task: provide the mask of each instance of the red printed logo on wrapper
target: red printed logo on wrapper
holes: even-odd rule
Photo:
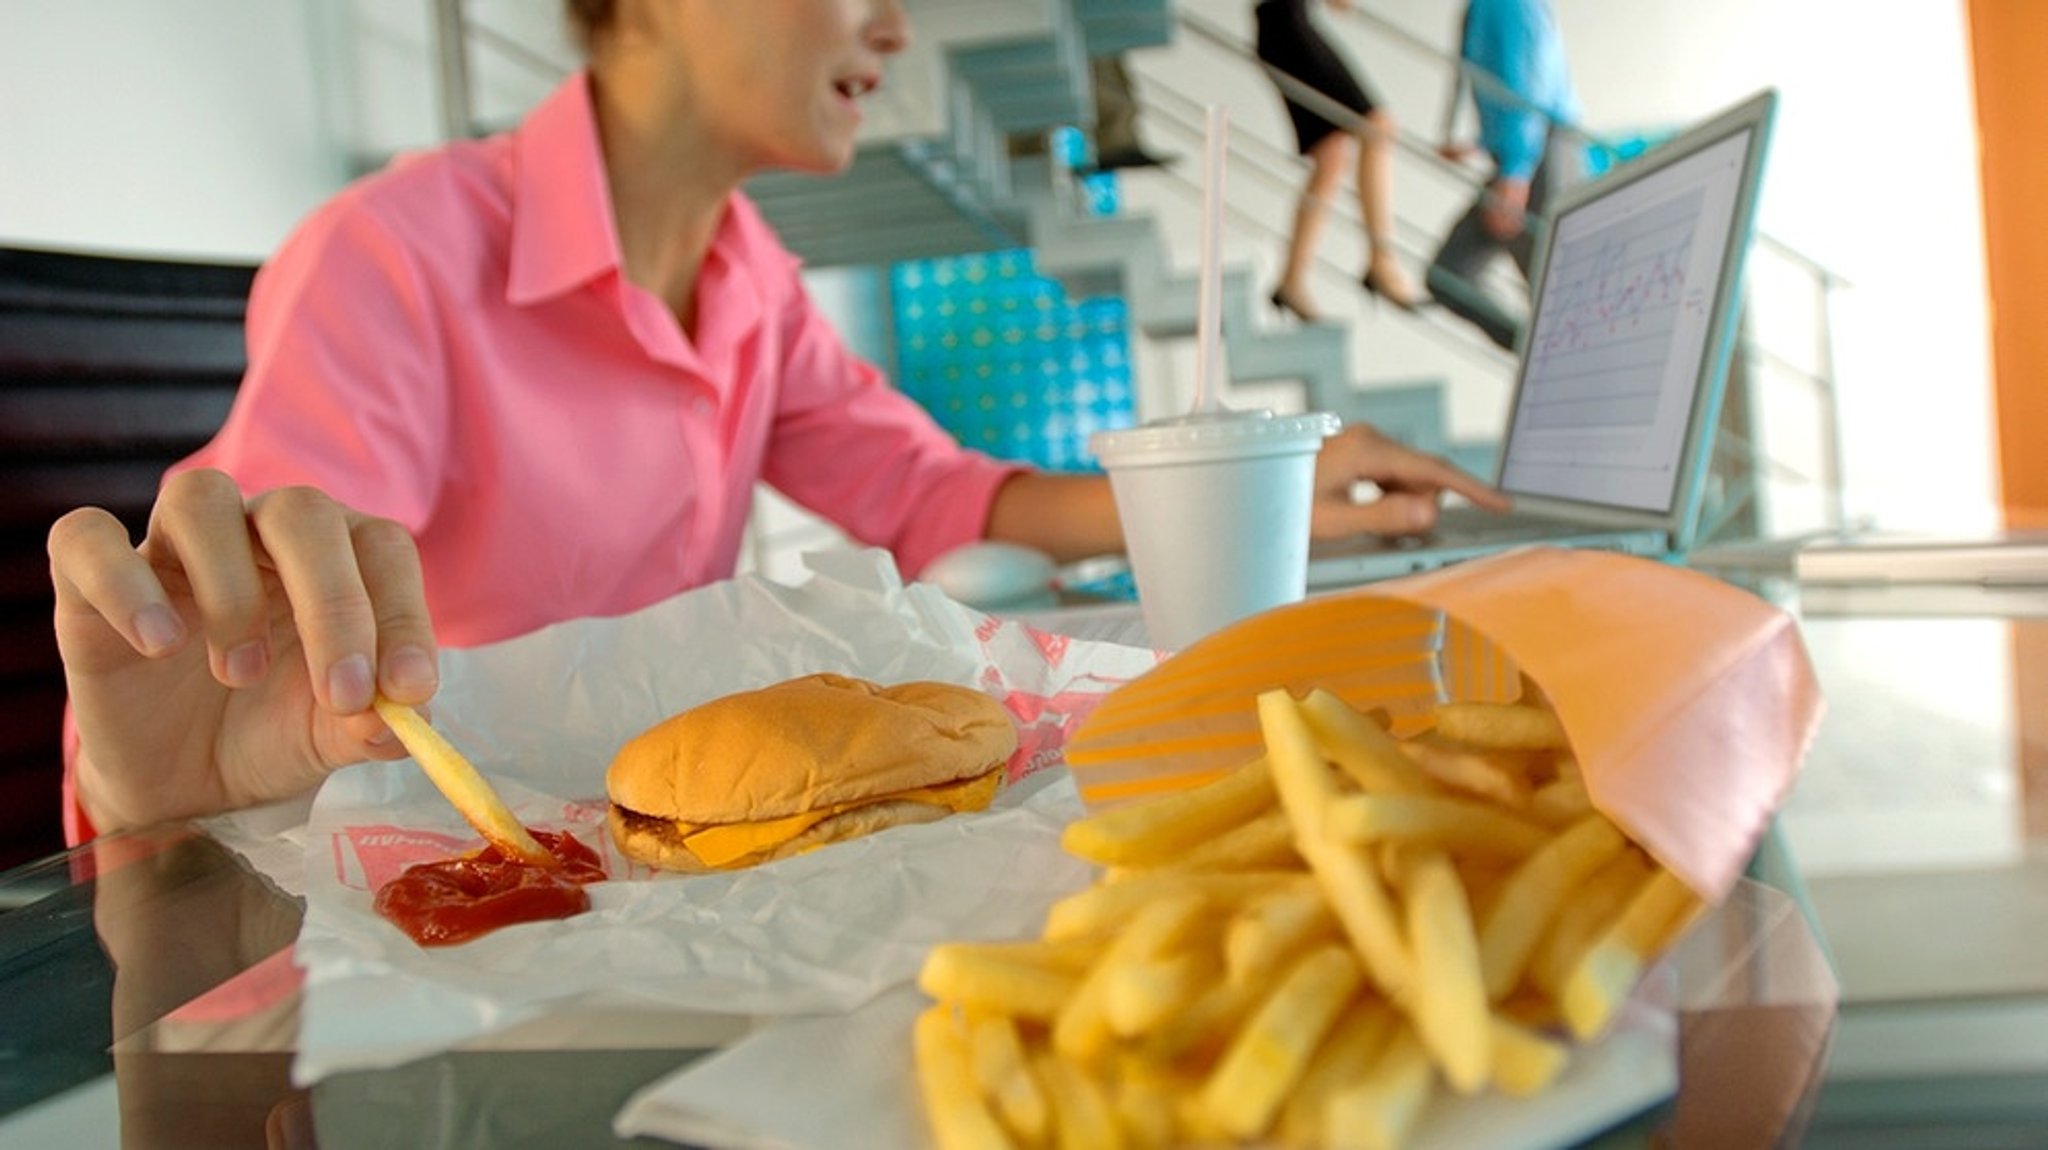
[[[336,878],[346,887],[369,891],[378,889],[414,864],[438,861],[476,848],[482,844],[476,838],[387,825],[350,827],[332,839],[335,854]]]

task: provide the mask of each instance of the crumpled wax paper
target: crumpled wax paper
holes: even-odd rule
[[[459,946],[423,949],[373,911],[373,890],[408,865],[473,849],[480,842],[411,760],[357,765],[331,775],[314,799],[304,832],[302,883],[308,907],[295,955],[306,976],[295,1079],[306,1084],[341,1070],[389,1066],[479,1040],[552,1011],[588,1007],[773,1015],[846,1011],[913,977],[929,945],[946,939],[1019,937],[1035,932],[1049,903],[1089,881],[1089,869],[1058,849],[1059,832],[1082,808],[1058,757],[1065,735],[1107,691],[1150,668],[1160,656],[1148,649],[1071,640],[977,613],[924,584],[904,585],[882,552],[849,550],[810,557],[815,577],[797,588],[749,577],[705,587],[625,617],[574,621],[489,647],[446,652],[431,718],[534,829],[566,830],[603,853],[613,880],[591,886],[592,911],[570,919],[512,926]],[[1010,782],[989,811],[904,827],[747,871],[695,878],[657,873],[623,860],[605,833],[603,771],[622,742],[666,716],[716,696],[822,670],[891,682],[930,678],[980,687],[1004,703],[1018,722],[1020,747],[1008,766]],[[219,829],[234,843],[232,818]]]

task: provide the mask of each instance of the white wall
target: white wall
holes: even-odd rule
[[[299,216],[340,183],[346,172],[330,103],[332,70],[313,43],[331,36],[322,5],[294,0],[7,0],[0,22],[0,243],[241,259],[265,254]]]
[[[1700,118],[1766,84],[1784,97],[1760,212],[1762,231],[1815,258],[1852,284],[1837,306],[1833,350],[1840,389],[1850,513],[1890,525],[1955,528],[1963,517],[1989,518],[1994,493],[1987,316],[1974,115],[1963,4],[1918,0],[1878,7],[1856,0],[1554,0],[1589,127],[1602,133],[1671,127]],[[1327,311],[1357,321],[1354,355],[1364,384],[1446,376],[1455,384],[1454,432],[1461,437],[1488,436],[1502,423],[1507,395],[1501,361],[1475,340],[1434,338],[1410,320],[1371,310],[1351,279],[1361,258],[1355,235],[1341,235],[1325,245],[1335,264],[1316,287]],[[1225,105],[1236,133],[1292,145],[1277,97],[1251,64],[1185,36],[1176,45],[1135,55],[1139,83],[1159,99],[1168,87]],[[1434,140],[1449,87],[1440,63],[1357,20],[1326,20],[1405,126]],[[1405,261],[1418,272],[1468,193],[1424,164],[1409,159],[1397,174],[1397,210],[1416,225],[1402,235]],[[1230,182],[1241,192],[1267,186],[1269,200],[1250,209],[1267,224],[1235,226],[1230,255],[1271,283],[1297,168],[1291,162],[1274,173],[1236,172]],[[1762,249],[1751,261],[1761,330],[1775,351],[1803,362],[1815,359],[1802,337],[1800,279],[1782,258]],[[1764,420],[1780,454],[1802,469],[1819,466],[1808,388],[1773,379]],[[1361,0],[1363,7],[1446,52],[1453,51],[1462,0]],[[1187,240],[1176,258],[1194,262],[1197,202],[1190,188],[1171,176],[1128,179],[1127,202],[1165,215]],[[1180,0],[1181,9],[1249,37],[1246,0]],[[1815,486],[1794,481],[1779,491],[1781,527],[1805,527],[1820,506]],[[1155,147],[1195,157],[1200,145],[1163,119],[1148,124]]]

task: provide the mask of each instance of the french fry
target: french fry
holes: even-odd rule
[[[1587,1041],[1601,1032],[1640,977],[1658,942],[1666,937],[1671,920],[1678,917],[1690,918],[1699,904],[1699,898],[1669,871],[1659,867],[1634,893],[1623,911],[1566,975],[1559,1002],[1566,1022],[1576,1038]]]
[[[1311,890],[1277,892],[1249,901],[1232,919],[1224,931],[1223,948],[1226,976],[1233,982],[1242,983],[1265,977],[1312,944],[1337,936],[1338,925],[1321,893]]]
[[[1284,1105],[1274,1130],[1283,1144],[1301,1147],[1323,1146],[1323,1112],[1329,1096],[1346,1085],[1366,1077],[1375,1058],[1384,1050],[1400,1020],[1388,1003],[1378,998],[1355,998],[1312,1057],[1297,1086]]]
[[[551,870],[559,865],[555,858],[542,848],[476,768],[415,709],[378,695],[374,701],[375,710],[428,777],[469,824],[502,853]]]
[[[1505,763],[1493,756],[1443,739],[1434,733],[1425,733],[1399,743],[1400,749],[1440,788],[1475,796],[1515,809],[1523,808],[1530,799],[1531,785],[1521,765]]]
[[[943,1004],[923,1011],[915,1021],[913,1034],[915,1066],[927,1118],[940,1150],[1011,1150],[1014,1145],[985,1103],[975,1081],[966,1038],[954,1013]]]
[[[1493,911],[1479,929],[1480,952],[1486,990],[1493,1001],[1502,1000],[1519,980],[1533,950],[1562,902],[1585,878],[1625,848],[1625,839],[1605,817],[1589,814],[1525,861],[1512,875],[1494,903]]]
[[[1440,703],[1433,711],[1434,729],[1445,737],[1468,746],[1495,750],[1526,751],[1564,749],[1567,745],[1564,731],[1554,712],[1545,707],[1521,703],[1499,703],[1469,701]]]
[[[1491,1058],[1489,998],[1482,980],[1478,942],[1464,891],[1450,865],[1441,855],[1417,852],[1405,858],[1399,888],[1416,969],[1427,974],[1418,978],[1409,1009],[1415,1028],[1453,1090],[1468,1095],[1478,1092],[1488,1080]]]
[[[1550,827],[1563,827],[1592,812],[1594,808],[1582,779],[1574,774],[1561,776],[1538,788],[1530,795],[1527,805],[1527,814],[1533,819]]]
[[[1263,760],[1255,760],[1203,786],[1124,804],[1070,823],[1062,835],[1062,847],[1078,857],[1105,865],[1161,865],[1170,863],[1191,849],[1273,808],[1275,797],[1270,771]]]
[[[1380,989],[1396,999],[1406,992],[1410,976],[1410,961],[1391,901],[1376,872],[1362,855],[1327,835],[1329,805],[1337,794],[1337,784],[1322,759],[1312,733],[1295,700],[1282,689],[1261,693],[1256,703],[1276,789],[1297,830],[1297,846],[1332,905],[1334,911]]]
[[[1490,1035],[1492,1043],[1492,1085],[1513,1097],[1531,1097],[1547,1088],[1565,1068],[1570,1059],[1570,1047],[1565,1043],[1548,1037],[1533,1029],[1496,1015],[1490,1020]]]
[[[1156,1066],[1168,1067],[1206,1061],[1224,1046],[1267,988],[1262,982],[1252,981],[1238,983],[1225,980],[1208,987],[1187,1008],[1139,1038],[1137,1047],[1144,1060]]]
[[[1205,1107],[1200,1093],[1188,1093],[1177,1096],[1175,1100],[1176,1123],[1183,1142],[1205,1148],[1229,1145],[1234,1141],[1222,1125]]]
[[[1337,797],[1332,801],[1326,825],[1336,839],[1354,844],[1393,841],[1456,853],[1495,858],[1519,859],[1532,853],[1553,837],[1550,829],[1484,802],[1460,796],[1399,795],[1366,793]]]
[[[1177,1134],[1174,1095],[1165,1083],[1157,1079],[1126,1077],[1118,1079],[1112,1104],[1126,1144],[1136,1150],[1174,1150]]]
[[[1328,946],[1309,953],[1292,967],[1231,1043],[1201,1093],[1202,1108],[1232,1137],[1242,1141],[1265,1133],[1305,1068],[1313,1051],[1359,987],[1363,977],[1356,957],[1345,947]]]
[[[919,974],[919,987],[935,999],[1020,1018],[1046,1022],[1055,1019],[1082,982],[1082,976],[1005,954],[1000,947],[969,944],[940,944],[929,952]]]
[[[1212,956],[1188,950],[1141,960],[1115,970],[1105,977],[1104,1009],[1111,1031],[1119,1037],[1131,1038],[1150,1030],[1188,1005],[1214,980],[1216,962]]]
[[[968,1036],[971,1062],[982,1096],[992,1101],[998,1121],[1023,1144],[1036,1146],[1044,1143],[1051,1132],[1050,1107],[1031,1069],[1015,1022],[1002,1014],[984,1014],[971,1019]]]
[[[1086,974],[1100,956],[1104,943],[1100,937],[1079,937],[1059,940],[1024,940],[981,942],[958,942],[942,944],[953,953],[992,957],[999,961],[1038,967],[1079,977]]]
[[[1104,1084],[1074,1063],[1042,1051],[1036,1061],[1036,1068],[1051,1101],[1056,1143],[1060,1150],[1120,1150],[1123,1144],[1121,1127]]]
[[[1304,866],[1295,846],[1293,825],[1284,810],[1275,809],[1255,817],[1187,851],[1177,860],[1167,865],[1178,870],[1213,871],[1280,870]]]
[[[1111,988],[1130,967],[1147,961],[1176,946],[1198,926],[1209,902],[1199,891],[1184,891],[1146,905],[1120,934],[1109,943],[1101,958],[1062,1006],[1053,1023],[1052,1046],[1062,1057],[1090,1064],[1102,1057],[1116,1037],[1109,1018],[1108,997]]]
[[[1332,1150],[1395,1150],[1406,1142],[1431,1094],[1434,1080],[1434,1067],[1419,1037],[1410,1029],[1402,1026],[1362,1079],[1332,1093],[1325,1104],[1324,1144]]]
[[[1638,852],[1631,850],[1622,852],[1588,878],[1559,911],[1543,935],[1527,966],[1527,980],[1553,998],[1560,996],[1566,976],[1598,938],[1602,929],[1620,915],[1632,895],[1649,876],[1651,864]]]
[[[1117,933],[1144,907],[1170,895],[1198,891],[1224,907],[1275,890],[1313,890],[1316,882],[1306,873],[1282,871],[1260,871],[1225,873],[1180,873],[1168,870],[1136,873],[1118,882],[1092,886],[1058,901],[1049,910],[1042,934],[1047,940],[1062,941]]]
[[[1400,746],[1374,718],[1355,709],[1327,690],[1315,689],[1302,699],[1298,705],[1323,754],[1368,792],[1392,794],[1432,794],[1441,790],[1400,750]]]

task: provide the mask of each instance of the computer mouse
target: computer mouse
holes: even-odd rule
[[[1048,607],[1057,604],[1056,565],[1048,555],[1033,548],[1007,542],[981,541],[960,546],[938,557],[925,567],[920,578],[936,585],[952,599],[981,610]]]

